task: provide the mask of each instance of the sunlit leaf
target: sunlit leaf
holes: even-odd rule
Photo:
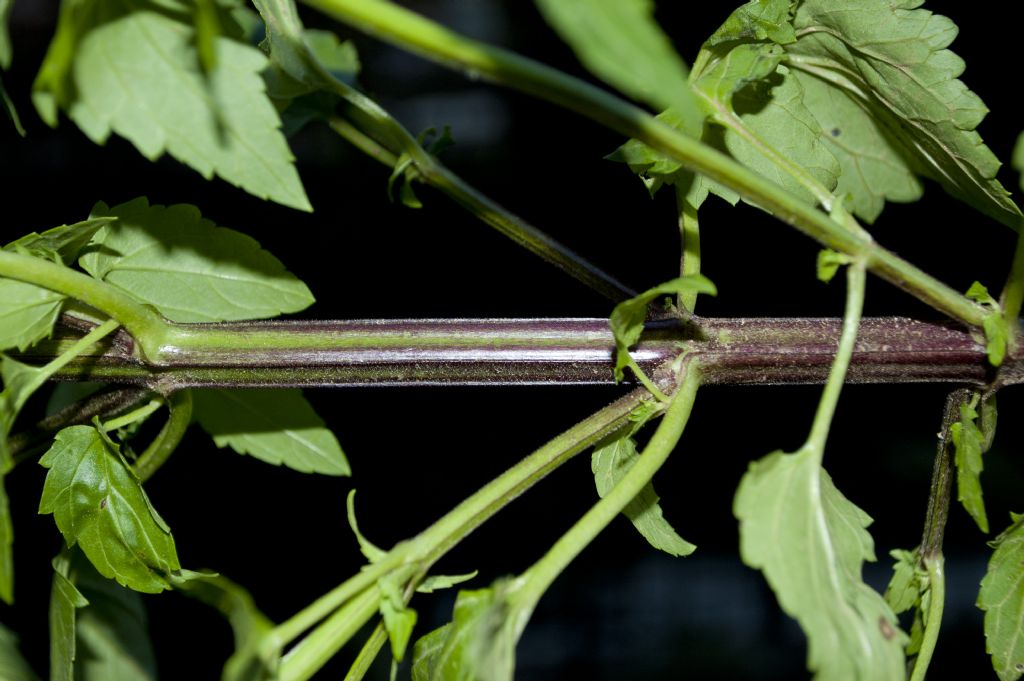
[[[646,540],[655,548],[674,556],[689,556],[697,547],[680,536],[664,517],[652,484],[648,483],[640,493],[623,509],[623,513]],[[630,436],[623,436],[595,449],[592,456],[592,468],[598,493],[601,498],[607,495],[639,459],[635,441]]]
[[[249,455],[271,464],[282,465],[302,472],[344,476],[351,473],[348,462],[337,440],[298,389],[276,390],[241,389],[230,390],[202,389],[193,392],[193,411],[195,419],[213,438],[218,447],[230,447],[236,452]]]
[[[308,288],[253,239],[239,232],[218,226],[201,216],[197,208],[186,203],[169,206],[149,205],[144,197],[110,208],[100,202],[92,211],[93,217],[108,216],[119,218],[116,222],[101,229],[79,261],[83,268],[94,276],[125,290],[141,301],[153,305],[167,318],[182,322],[223,321],[266,318],[304,309],[314,301]]]
[[[985,611],[984,626],[987,650],[992,657],[993,666],[1001,681],[1016,681],[1024,675],[1024,515],[1012,515],[1012,525],[991,543],[995,549],[982,582],[977,603],[978,607]]]
[[[274,108],[265,94],[262,75],[268,59],[256,48],[223,34],[212,37],[211,70],[203,73],[191,4],[178,0],[162,0],[160,8],[144,0],[69,0],[62,9],[57,31],[33,89],[33,97],[42,117],[54,126],[58,107],[64,110],[95,143],[104,144],[113,131],[131,141],[144,156],[154,160],[166,152],[209,178],[215,174],[257,196],[303,210],[311,210]]]
[[[864,560],[875,560],[872,538],[865,529],[871,519],[837,490],[828,475],[821,469],[813,451],[806,448],[794,454],[776,452],[752,464],[740,483],[733,509],[740,521],[741,553],[745,563],[763,572],[784,611],[798,621],[808,638],[808,667],[821,679],[864,681],[903,680],[905,676],[904,646],[908,638],[898,628],[896,617],[880,595],[862,581],[861,571]]]
[[[52,514],[69,547],[79,545],[101,574],[135,590],[156,593],[168,588],[167,574],[180,568],[173,538],[165,523],[157,516],[140,483],[124,460],[117,445],[93,426],[71,426],[59,432],[53,445],[40,460],[40,464],[48,469],[38,512]]]

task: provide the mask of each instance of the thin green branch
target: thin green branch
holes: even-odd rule
[[[595,86],[515,53],[466,38],[438,24],[386,0],[302,0],[306,4],[381,39],[477,78],[484,78],[531,94],[590,118],[629,137],[636,138],[743,195],[823,245],[863,260],[870,271],[966,325],[980,326],[988,312],[970,299],[876,244],[868,235],[837,223],[822,212],[721,153],[655,119],[652,115]]]
[[[118,321],[139,343],[147,351],[157,350],[163,339],[163,332],[167,326],[165,320],[157,313],[117,288],[77,271],[43,259],[12,252],[0,250],[0,277],[5,277],[46,288],[87,304]]]
[[[1009,274],[1000,297],[1001,308],[1011,334],[1009,339],[1012,353],[1018,345],[1019,329],[1019,321],[1022,305],[1024,301],[1024,219],[1017,232],[1018,233],[1015,250]]]
[[[169,415],[161,431],[147,448],[139,457],[133,468],[135,473],[141,481],[146,481],[162,466],[178,446],[191,423],[192,413],[192,395],[190,390],[184,390],[173,393],[168,399]]]
[[[814,448],[820,461],[825,449],[825,445],[856,342],[864,300],[865,282],[865,269],[862,262],[853,262],[847,268],[847,297],[842,329],[837,351],[821,398],[814,419],[810,434],[806,446]]]
[[[944,608],[945,590],[944,557],[941,553],[923,558],[928,577],[928,587],[930,594],[930,599],[927,618],[924,624],[924,630],[921,646],[914,663],[910,681],[924,681],[932,657],[938,640]]]
[[[688,198],[689,187],[683,186],[683,182],[675,184],[681,246],[680,276],[692,276],[700,274],[701,268],[701,247],[698,209]],[[695,291],[679,293],[677,302],[679,309],[691,315],[695,313],[695,305],[699,294]]]
[[[683,368],[685,375],[661,422],[637,461],[614,487],[560,538],[542,558],[524,573],[525,581],[510,597],[523,604],[526,611],[530,612],[550,585],[579,554],[641,492],[675,449],[689,418],[701,380],[699,363],[692,360]]]

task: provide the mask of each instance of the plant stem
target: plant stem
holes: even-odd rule
[[[1017,350],[1020,326],[1019,319],[1022,306],[1024,302],[1024,218],[1018,228],[1018,233],[1015,250],[1009,274],[1000,297],[1001,308],[1010,330],[1009,344],[1011,352]]]
[[[382,558],[320,598],[275,629],[275,636],[285,646],[303,632],[370,587],[387,574],[402,565],[417,562],[432,563],[498,511],[567,460],[626,424],[630,413],[644,400],[647,391],[638,389],[609,405],[553,439],[468,498],[418,536],[397,545]]]
[[[937,643],[944,609],[945,590],[944,559],[940,551],[939,554],[924,558],[924,565],[927,571],[930,595],[930,603],[927,618],[925,622],[922,643],[915,661],[910,681],[924,681],[929,665]]]
[[[190,387],[263,387],[361,385],[455,385],[612,384],[615,344],[606,319],[467,319],[224,323],[169,326],[158,358],[141,361],[116,343],[97,356],[84,356],[65,367],[57,376],[63,380],[93,380],[144,386],[163,394]],[[699,355],[706,384],[755,384],[764,385],[824,383],[841,333],[842,320],[815,318],[749,318],[719,319],[694,317],[686,322],[652,321],[631,355],[649,376],[682,353]],[[861,322],[847,381],[859,383],[945,382],[984,386],[993,381],[984,346],[967,329],[900,318],[867,318]],[[42,341],[17,359],[40,362],[62,353],[71,340]],[[1000,386],[1024,382],[1024,357],[1009,355],[997,375]]]
[[[112,286],[79,272],[43,259],[0,250],[0,277],[5,277],[46,288],[85,303],[117,320],[140,343],[145,351],[155,351],[159,346],[162,332],[166,323],[164,319],[150,308],[141,304],[127,294]]]
[[[422,149],[415,157],[418,179],[441,191],[472,214],[520,246],[562,270],[583,284],[615,303],[634,297],[637,293],[543,232],[512,213],[467,183]],[[397,155],[340,117],[333,117],[329,122],[331,127],[365,153],[387,166],[394,167],[398,160]],[[410,155],[410,144],[419,147],[419,143],[408,134],[403,151]]]
[[[681,246],[680,276],[690,276],[700,274],[701,266],[701,248],[698,210],[687,197],[689,187],[684,187],[681,182],[675,185]],[[699,293],[692,291],[679,294],[677,303],[680,310],[692,316],[695,312],[695,306]]]
[[[814,448],[820,463],[828,435],[857,339],[864,299],[865,283],[865,270],[862,262],[853,262],[847,268],[847,296],[842,331],[835,357],[821,398],[816,411],[807,445]]]
[[[525,573],[526,581],[509,596],[528,614],[519,621],[524,627],[527,617],[548,587],[579,554],[646,486],[674,450],[689,418],[698,388],[701,382],[699,364],[691,359],[684,368],[685,375],[661,422],[641,455],[620,481],[557,541],[546,554]]]
[[[965,389],[958,389],[951,392],[946,400],[933,469],[925,522],[918,554],[920,567],[926,568],[925,562],[930,559],[942,556],[944,533],[948,516],[954,471],[953,464],[953,441],[951,435],[951,426],[960,420],[960,407],[969,401],[972,392]]]
[[[145,420],[149,416],[163,406],[164,402],[160,399],[152,399],[148,403],[118,417],[102,422],[102,428],[104,432],[110,432],[137,422]]]
[[[191,423],[192,413],[192,396],[190,390],[183,390],[173,393],[167,400],[169,411],[168,418],[160,432],[153,441],[139,457],[133,467],[135,474],[141,481],[145,482],[162,466],[177,447]]]
[[[377,625],[365,642],[355,660],[342,681],[361,681],[365,676],[388,640],[388,635],[382,623]]]
[[[636,138],[678,160],[687,167],[729,187],[827,247],[864,260],[869,270],[937,309],[966,324],[980,327],[987,313],[985,309],[958,292],[876,244],[869,235],[846,228],[812,206],[726,156],[658,120],[641,109],[601,89],[552,68],[509,51],[464,37],[438,24],[385,0],[302,0],[306,4],[381,39],[452,68],[464,70],[472,79],[481,77],[543,99],[583,115],[625,135]]]

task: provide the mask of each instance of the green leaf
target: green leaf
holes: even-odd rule
[[[381,596],[379,607],[390,642],[393,657],[395,661],[400,662],[404,657],[407,646],[417,619],[416,611],[407,607],[401,593],[401,587],[395,578],[391,576],[378,580]]]
[[[33,232],[6,245],[4,249],[49,259],[60,264],[72,263],[78,256],[79,252],[87,245],[101,228],[115,221],[117,218],[97,218],[83,221],[70,225],[62,225],[46,231],[41,234]]]
[[[1021,213],[995,176],[1000,164],[975,130],[988,111],[980,99],[959,80],[965,62],[947,49],[958,31],[951,20],[919,8],[923,0],[805,0],[798,4],[793,21],[799,40],[785,46],[791,67],[819,80],[832,94],[831,99],[818,90],[807,100],[825,129],[840,131],[835,144],[853,134],[854,148],[844,164],[845,191],[866,185],[869,197],[854,191],[856,212],[869,219],[877,215],[879,196],[891,197],[883,187],[886,176],[895,180],[895,196],[905,200],[917,194],[905,171],[909,166],[938,182],[950,193],[1016,230]],[[864,166],[862,179],[849,175],[856,171],[850,165],[873,153],[880,159],[892,159],[895,154],[905,160],[888,169]],[[850,101],[839,105],[834,104],[843,97]],[[854,114],[847,121],[839,116],[844,114]],[[856,112],[867,112],[871,120]]]
[[[446,589],[461,583],[471,580],[477,576],[478,570],[473,572],[459,575],[433,575],[429,576],[417,587],[416,591],[420,593],[432,593],[436,591]]]
[[[781,45],[791,43],[796,40],[795,32],[790,22],[793,0],[751,0],[735,10],[704,44],[704,50],[718,45],[747,40],[770,40]]]
[[[894,573],[884,595],[885,600],[896,615],[914,608],[914,614],[909,639],[905,651],[908,656],[919,652],[923,640],[924,626],[930,605],[931,595],[928,574],[918,566],[917,552],[896,549],[889,553],[896,561],[893,568]]]
[[[976,408],[979,398],[976,394],[971,403],[960,404],[960,420],[950,426],[950,434],[955,447],[954,459],[957,470],[958,499],[983,532],[987,533],[989,528],[980,480],[980,475],[984,468],[982,456],[989,448],[991,440],[978,425],[979,414]],[[981,406],[982,411],[986,411],[986,406]]]
[[[276,390],[241,389],[237,390],[204,389],[193,391],[193,411],[195,419],[213,438],[218,447],[230,446],[236,452],[249,455],[268,463],[285,466],[301,472],[346,476],[351,473],[348,462],[335,436],[328,430],[298,389]]]
[[[7,681],[38,681],[38,679],[22,656],[18,648],[18,640],[16,634],[0,623],[0,679]]]
[[[93,426],[71,426],[59,432],[53,445],[40,460],[40,464],[48,469],[38,512],[52,514],[69,547],[78,544],[101,574],[137,591],[157,593],[170,587],[166,575],[180,568],[173,538],[163,521],[156,514],[141,485],[122,456],[117,445]]]
[[[76,657],[76,610],[88,606],[89,602],[70,580],[71,559],[65,550],[52,561],[54,570],[49,613],[50,648],[50,681],[75,681],[74,664]]]
[[[454,608],[452,622],[424,636],[415,644],[412,673],[414,681],[512,681],[515,667],[515,647],[527,614],[508,603],[508,596],[518,588],[519,580],[500,580],[490,588],[459,592]]]
[[[875,559],[872,538],[865,528],[872,520],[839,492],[819,464],[813,449],[807,447],[794,454],[776,452],[752,464],[740,483],[733,509],[740,522],[741,552],[745,564],[763,571],[785,612],[796,619],[809,639],[808,666],[819,679],[868,680],[905,679],[904,645],[907,638],[898,628],[897,619],[881,596],[864,583],[861,576],[862,562]]]
[[[156,681],[157,676],[155,655],[148,634],[148,625],[143,601],[139,595],[97,574],[88,561],[77,557],[73,562],[76,586],[90,605],[77,611],[77,646],[79,650],[75,680],[80,681]]]
[[[222,34],[212,38],[214,67],[205,74],[201,66],[191,2],[163,0],[158,7],[145,0],[71,0],[63,5],[56,34],[33,87],[33,97],[42,118],[54,126],[57,106],[64,110],[95,143],[104,144],[113,131],[131,141],[144,156],[154,161],[166,152],[209,178],[215,174],[257,196],[302,210],[311,210],[274,108],[265,93],[261,74],[268,62],[260,50]]]
[[[273,635],[273,623],[258,609],[252,596],[243,588],[225,577],[211,573],[181,571],[188,576],[183,579],[176,578],[172,580],[175,588],[217,609],[229,621],[234,637],[235,651],[225,665],[222,675],[222,681],[270,681],[277,678],[277,669],[280,657],[279,645]]]
[[[633,298],[618,304],[614,309],[610,318],[610,326],[616,341],[617,354],[615,372],[616,381],[620,381],[624,378],[623,369],[631,362],[628,349],[639,341],[642,333],[648,305],[659,297],[686,292],[694,292],[716,295],[715,286],[707,279],[700,275],[677,278],[656,286]]]
[[[9,19],[11,11],[13,8],[14,0],[0,0],[0,69],[6,70],[10,67],[13,55],[13,51],[10,38],[9,25]]]
[[[202,218],[197,208],[186,203],[169,206],[149,205],[144,197],[110,208],[100,202],[93,210],[93,216],[113,216],[119,220],[97,232],[92,245],[79,261],[83,268],[95,277],[126,290],[141,301],[153,305],[167,318],[181,322],[227,321],[265,318],[304,309],[314,301],[307,287],[250,237]]]
[[[978,607],[985,611],[984,624],[987,652],[991,655],[994,668],[1001,681],[1016,681],[1024,675],[1024,515],[1011,514],[1013,524],[990,543],[995,549],[982,582],[977,602]]]
[[[361,552],[370,563],[374,563],[382,559],[387,553],[372,543],[360,532],[356,518],[354,506],[355,491],[354,489],[349,492],[346,500],[347,516],[350,527],[357,539]]]
[[[41,339],[49,337],[59,316],[65,296],[40,287],[14,280],[0,278],[0,350],[14,348],[23,351]]]
[[[818,253],[817,264],[817,278],[821,281],[826,283],[832,280],[840,267],[851,263],[853,259],[849,256],[830,249],[823,249]]]
[[[975,280],[966,293],[967,297],[980,303],[990,310],[989,314],[984,318],[982,326],[985,333],[987,354],[990,364],[997,367],[1001,365],[1006,353],[1007,345],[1009,341],[1010,331],[1006,318],[1003,316],[1001,307],[988,291],[986,287]]]
[[[580,60],[590,72],[631,97],[649,104],[659,110],[673,108],[699,128],[700,116],[687,83],[687,67],[654,19],[654,2],[650,0],[534,0],[546,20],[572,48]]]
[[[638,495],[623,509],[623,513],[646,540],[655,548],[674,556],[686,556],[696,551],[696,546],[683,539],[665,519],[652,484],[648,483]],[[601,498],[607,495],[637,461],[639,456],[633,437],[623,436],[595,449],[592,456],[592,468],[598,493]]]

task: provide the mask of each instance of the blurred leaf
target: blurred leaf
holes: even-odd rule
[[[436,591],[446,589],[461,583],[471,580],[477,576],[478,570],[473,572],[459,575],[433,575],[429,576],[417,587],[416,591],[420,593],[432,593]]]
[[[845,498],[820,466],[813,450],[807,447],[794,454],[776,452],[751,464],[737,491],[733,510],[740,521],[741,552],[744,563],[763,572],[784,611],[798,621],[808,638],[808,667],[820,679],[843,679],[849,681],[903,680],[906,672],[903,648],[908,638],[898,628],[896,617],[881,596],[863,582],[861,574],[863,560],[875,560],[872,538],[865,528],[872,521],[864,512]]]
[[[229,579],[213,573],[181,571],[186,574],[184,579],[172,578],[175,588],[217,609],[229,622],[234,635],[235,651],[225,665],[222,675],[222,681],[270,681],[277,678],[277,668],[280,656],[280,650],[272,635],[274,625],[257,607],[250,593]]]
[[[218,447],[230,446],[236,452],[249,455],[275,465],[283,465],[301,472],[343,476],[352,474],[348,462],[337,440],[298,389],[265,390],[253,389],[198,389],[193,392],[193,408],[196,421],[211,435]]]
[[[697,547],[681,537],[664,517],[652,484],[648,483],[638,495],[623,509],[623,513],[646,540],[655,548],[674,556],[689,556]],[[640,458],[633,437],[621,436],[606,444],[596,447],[592,455],[592,468],[598,493],[602,498],[608,494],[636,462]]]
[[[49,612],[50,654],[50,681],[74,681],[75,677],[74,663],[76,658],[76,610],[88,606],[89,602],[69,579],[71,562],[68,552],[64,551],[53,560],[54,571]]]
[[[1016,681],[1024,675],[1024,515],[1011,514],[1012,525],[991,543],[995,549],[982,582],[977,602],[978,607],[985,611],[984,624],[987,651],[991,655],[994,668],[1001,681]]]
[[[157,593],[170,587],[166,575],[180,568],[173,538],[165,523],[155,512],[139,481],[121,455],[118,446],[96,428],[88,426],[72,426],[59,431],[53,445],[40,460],[40,464],[48,469],[38,512],[52,514],[69,547],[79,545],[101,574],[135,590],[150,593]]]
[[[92,275],[128,292],[141,301],[152,305],[171,320],[182,322],[226,321],[265,318],[301,310],[315,302],[309,289],[252,238],[239,232],[218,226],[201,216],[197,208],[186,203],[169,206],[150,205],[144,197],[110,208],[101,202],[92,210],[93,216],[113,216],[119,220],[101,229],[79,261],[82,267]]]
[[[0,0],[0,69],[6,70],[10,67],[13,55],[13,51],[10,39],[9,22],[10,13],[13,8],[14,0]]]
[[[629,96],[649,104],[659,111],[672,108],[698,128],[701,117],[687,83],[688,68],[654,19],[654,0],[534,0],[545,19],[572,48],[580,60],[589,71]]]
[[[0,623],[0,679],[7,681],[39,681],[19,651],[17,635]]]
[[[143,155],[153,161],[167,152],[207,177],[217,175],[248,192],[300,210],[311,210],[273,105],[265,95],[262,75],[268,59],[257,49],[223,34],[212,37],[213,48],[206,60],[216,65],[204,74],[198,51],[209,48],[210,37],[197,41],[192,4],[177,0],[162,0],[158,8],[145,0],[71,0],[63,3],[57,30],[34,86],[33,97],[41,116],[51,125],[57,124],[56,109],[61,107],[95,143],[104,144],[113,131],[131,141]]]

